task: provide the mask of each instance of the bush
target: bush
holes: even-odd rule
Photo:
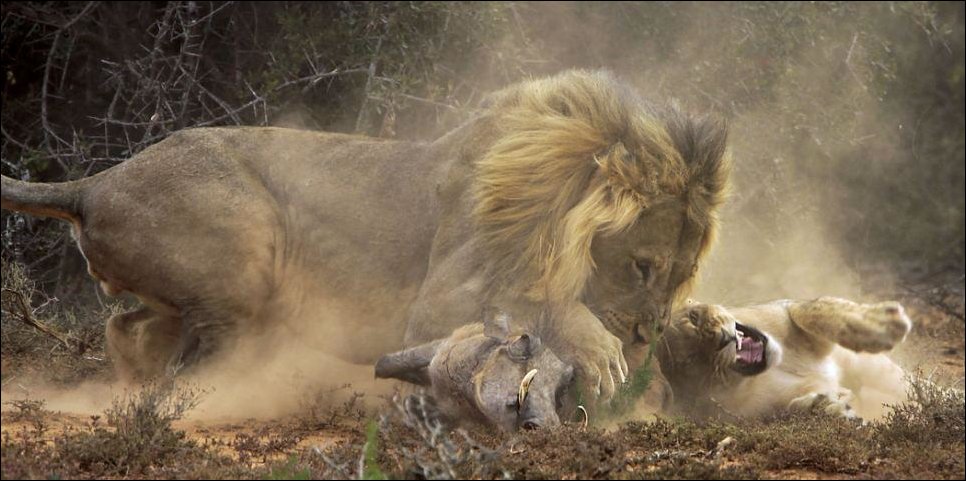
[[[150,384],[124,398],[115,400],[111,408],[105,412],[106,427],[96,426],[89,432],[65,437],[59,440],[58,455],[63,465],[75,467],[81,471],[113,476],[145,473],[150,467],[161,467],[182,461],[185,455],[200,451],[197,445],[185,438],[185,433],[174,429],[171,424],[198,404],[200,395],[196,390],[175,387],[169,384]]]

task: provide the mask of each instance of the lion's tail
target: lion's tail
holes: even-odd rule
[[[52,217],[74,222],[80,221],[80,202],[83,185],[83,181],[79,181],[59,183],[30,183],[17,180],[1,175],[2,181],[0,192],[0,208],[32,214],[37,216]]]

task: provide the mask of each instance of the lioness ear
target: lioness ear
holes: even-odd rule
[[[443,340],[438,340],[398,352],[385,355],[378,360],[375,367],[375,377],[380,378],[392,378],[427,387],[431,382],[428,372],[428,367]]]
[[[511,341],[507,347],[508,354],[512,360],[519,361],[525,361],[530,359],[538,353],[542,345],[540,338],[535,335],[524,334]]]
[[[511,319],[508,313],[491,307],[486,307],[483,312],[484,336],[501,341],[506,340],[510,333],[510,325]]]

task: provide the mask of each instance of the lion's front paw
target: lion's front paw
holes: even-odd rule
[[[584,335],[576,338],[560,338],[554,348],[555,352],[560,353],[561,357],[574,366],[581,381],[581,387],[582,391],[589,394],[591,400],[608,401],[614,394],[618,386],[626,381],[627,365],[623,352],[623,343],[601,326],[599,329],[589,328],[583,331]]]

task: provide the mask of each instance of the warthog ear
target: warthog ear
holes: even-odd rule
[[[504,342],[509,337],[510,331],[510,326],[511,318],[507,313],[492,307],[486,307],[483,312],[484,336]]]
[[[380,378],[393,378],[423,386],[427,386],[431,383],[428,372],[428,367],[443,340],[439,340],[398,352],[385,355],[378,360],[375,367],[375,377]]]
[[[540,338],[536,336],[528,334],[523,334],[509,343],[507,347],[507,353],[512,360],[520,362],[525,361],[530,359],[538,353],[542,345]]]

